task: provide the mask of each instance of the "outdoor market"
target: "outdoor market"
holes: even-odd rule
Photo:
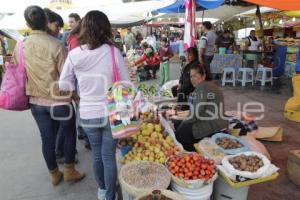
[[[0,16],[0,167],[1,174],[0,185],[1,200],[85,200],[90,199],[109,200],[300,200],[300,0],[101,0],[22,0],[1,1]]]

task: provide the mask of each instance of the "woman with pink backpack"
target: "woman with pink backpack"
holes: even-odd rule
[[[15,57],[24,58],[27,79],[26,84],[26,94],[29,98],[29,103],[32,114],[36,122],[40,132],[42,141],[42,152],[51,177],[51,181],[54,186],[59,184],[63,177],[66,182],[78,181],[84,178],[86,174],[78,172],[74,167],[75,157],[76,136],[75,115],[73,107],[71,103],[72,98],[72,94],[63,94],[59,91],[57,82],[59,78],[66,56],[66,50],[63,44],[46,32],[47,22],[46,16],[42,8],[35,6],[30,6],[25,9],[24,16],[27,24],[32,31],[23,44],[23,48],[19,49],[19,53],[15,54]],[[63,174],[59,169],[56,160],[55,148],[56,136],[58,128],[63,129],[65,140],[64,146],[65,158],[65,164]],[[14,60],[18,63],[19,59]]]

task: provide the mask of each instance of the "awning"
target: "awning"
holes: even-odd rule
[[[300,0],[243,0],[245,1],[259,5],[260,5],[277,9],[282,10],[300,10]]]
[[[184,0],[176,0],[174,3],[168,6],[158,9],[157,12],[162,13],[184,13],[185,11]],[[220,6],[224,3],[224,0],[195,0],[196,2],[196,9],[197,11],[201,10],[212,9],[216,8]]]

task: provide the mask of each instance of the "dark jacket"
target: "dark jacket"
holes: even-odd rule
[[[192,123],[192,127],[193,135],[195,139],[201,139],[213,133],[219,132],[223,129],[228,128],[228,121],[221,118],[221,116],[224,116],[224,98],[221,90],[211,81],[205,81],[196,87],[193,93],[193,106],[194,110],[192,119],[187,120],[188,123]],[[203,118],[212,117],[212,115],[214,119],[201,119]],[[208,113],[217,113],[216,116]],[[205,104],[207,103],[216,105],[214,106]],[[218,111],[215,110],[215,106],[218,108]]]
[[[195,88],[193,86],[190,79],[190,73],[191,69],[193,66],[198,64],[198,61],[193,61],[189,63],[182,69],[181,75],[179,80],[180,86],[181,84],[181,88],[182,89],[178,90],[179,99],[178,97],[178,102],[187,102],[187,98],[189,94],[193,92]],[[180,94],[181,93],[183,94]]]

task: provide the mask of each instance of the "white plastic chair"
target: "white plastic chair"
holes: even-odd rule
[[[273,84],[273,70],[271,68],[261,67],[259,68],[258,68],[256,76],[255,82],[259,81],[261,82],[261,86],[265,86],[266,81],[267,82],[270,82],[272,86]]]
[[[224,68],[223,70],[222,85],[223,86],[225,86],[226,83],[232,83],[234,87],[235,85],[236,80],[235,75],[235,68],[229,67],[228,68]],[[228,75],[230,76],[228,79]]]
[[[238,71],[238,76],[237,81],[241,83],[243,87],[246,86],[247,83],[252,83],[252,87],[254,84],[254,70],[251,68],[240,68]]]

